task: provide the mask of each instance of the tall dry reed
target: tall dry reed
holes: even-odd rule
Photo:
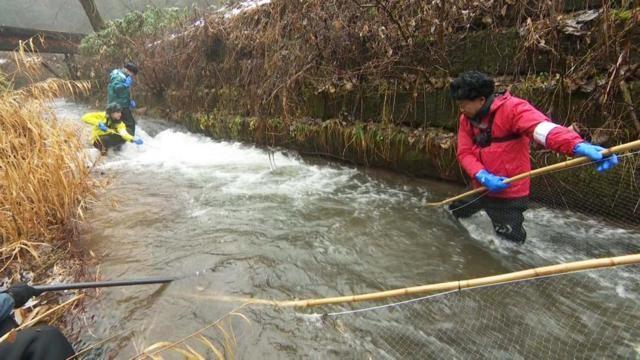
[[[52,79],[41,81],[32,80],[30,84],[20,89],[14,89],[13,85],[17,76],[26,79],[36,79],[40,70],[39,57],[28,50],[28,44],[15,53],[16,73],[2,75],[9,85],[0,89],[0,271],[4,270],[13,260],[19,260],[26,255],[38,259],[39,249],[68,238],[75,233],[78,220],[82,218],[82,210],[87,199],[91,197],[94,186],[79,138],[73,129],[58,121],[49,107],[49,101],[56,97],[74,95],[88,90],[89,83]]]

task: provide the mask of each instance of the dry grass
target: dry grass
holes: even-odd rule
[[[76,95],[88,91],[89,85],[85,82],[72,82],[59,79],[41,80],[41,59],[33,50],[33,45],[30,41],[15,53],[16,72],[0,75],[0,153],[0,274],[10,281],[23,280],[23,275],[33,274],[35,281],[43,282],[48,274],[58,277],[63,274],[77,275],[79,267],[70,260],[68,241],[74,235],[86,201],[91,198],[94,186],[79,137],[72,129],[59,122],[47,103],[55,97]],[[22,325],[7,335],[8,341],[21,329],[42,321],[53,323],[60,322],[62,317],[70,312],[69,305],[75,306],[84,295],[77,296],[56,307],[58,299],[44,294],[40,299],[39,306],[32,311],[20,309],[16,311],[16,317],[22,319]],[[16,79],[27,80],[27,85],[19,89],[15,88]]]
[[[250,325],[250,322],[246,316],[239,312],[244,305],[233,310],[217,320],[189,335],[175,342],[158,342],[151,345],[146,348],[132,359],[146,359],[159,360],[164,359],[163,353],[176,353],[189,360],[212,359],[222,360],[235,358],[235,349],[237,345],[237,338],[232,323],[232,318],[240,318]],[[209,330],[210,334],[205,333]]]
[[[10,85],[0,90],[0,257],[0,273],[12,264],[25,265],[25,257],[38,260],[41,247],[49,247],[56,241],[67,238],[75,233],[77,220],[82,218],[82,209],[93,190],[94,185],[82,151],[83,147],[76,133],[56,120],[55,114],[48,108],[47,102],[56,97],[74,95],[89,90],[86,82],[72,82],[59,79],[51,79],[41,82],[33,82],[24,88],[16,90],[12,85],[17,77],[35,79],[40,71],[38,55],[30,51],[28,44],[15,53],[16,73],[4,75]]]
[[[640,9],[630,1],[553,1],[501,0],[491,1],[457,0],[438,2],[411,0],[292,1],[275,0],[268,4],[229,18],[217,12],[200,14],[151,34],[125,33],[116,28],[94,36],[108,43],[116,32],[126,52],[134,54],[142,69],[138,84],[138,94],[153,93],[171,113],[219,111],[233,115],[282,118],[287,123],[308,117],[326,119],[339,118],[350,123],[361,122],[391,123],[412,128],[436,126],[455,130],[456,110],[445,97],[448,78],[466,70],[481,70],[496,76],[509,76],[508,85],[530,78],[548,79],[527,97],[561,123],[579,121],[590,127],[609,128],[612,120],[637,133],[627,118],[634,113],[637,95],[631,90],[625,101],[619,83],[636,83],[640,75],[638,56]],[[121,63],[121,54],[106,58],[98,45],[86,60],[85,74],[103,74]],[[585,8],[596,8],[597,17],[587,20],[576,20]],[[203,26],[193,26],[200,17],[204,19]]]

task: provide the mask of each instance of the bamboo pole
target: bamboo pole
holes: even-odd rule
[[[640,254],[628,255],[608,258],[594,259],[535,268],[504,274],[466,280],[454,281],[440,283],[385,291],[365,294],[326,298],[279,302],[278,306],[289,307],[306,307],[333,304],[380,300],[393,297],[459,290],[530,279],[547,276],[564,274],[581,271],[627,265],[640,264]]]
[[[537,169],[517,175],[504,181],[506,183],[511,183],[525,178],[534,177],[557,171],[571,168],[591,162],[590,158],[584,157],[580,157],[567,161]],[[425,206],[432,207],[436,207],[446,205],[458,200],[486,191],[487,187],[480,187],[439,202],[426,203]],[[601,152],[604,156],[608,156],[612,154],[618,154],[640,149],[640,140],[635,141],[612,147]]]

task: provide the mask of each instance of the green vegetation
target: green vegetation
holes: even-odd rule
[[[136,45],[142,44],[147,39],[156,35],[161,31],[177,24],[189,15],[189,11],[177,8],[162,8],[149,7],[143,12],[136,11],[128,13],[125,17],[108,22],[106,29],[98,33],[94,33],[90,34],[83,39],[80,48],[81,54],[85,56],[100,56],[103,62],[117,61],[114,59],[133,59],[137,57],[136,52],[132,51]]]
[[[143,31],[141,26],[113,26],[95,39],[111,39],[110,46],[123,45],[125,54],[135,54],[143,70],[138,90],[175,114],[178,121],[197,124],[194,128],[215,137],[297,148],[303,152],[328,156],[362,164],[394,168],[408,173],[451,179],[461,179],[455,159],[456,108],[447,95],[449,78],[464,70],[479,69],[496,76],[501,90],[508,89],[514,94],[527,99],[558,123],[572,126],[584,136],[604,146],[637,138],[640,127],[633,117],[638,94],[639,30],[637,9],[620,8],[616,1],[597,2],[577,0],[553,4],[546,1],[509,0],[483,4],[469,0],[456,0],[442,8],[438,2],[399,1],[390,3],[376,2],[363,7],[357,2],[332,2],[313,0],[301,3],[278,0],[232,17],[204,12],[172,16],[151,15],[144,41],[130,41]],[[121,56],[103,58],[99,49],[109,48],[106,43],[86,41],[90,56],[84,71],[98,73],[119,64]],[[601,7],[602,11],[584,13],[576,11]],[[205,26],[193,27],[195,20],[204,18]],[[178,39],[171,38],[174,33],[185,34]]]

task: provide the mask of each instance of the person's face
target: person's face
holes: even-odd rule
[[[113,112],[111,115],[112,119],[116,121],[120,121],[122,116],[122,113],[118,111],[119,112]]]
[[[128,76],[135,77],[135,74],[131,71],[128,69],[124,68],[124,71]]]
[[[457,100],[456,102],[459,109],[460,113],[464,114],[468,118],[473,118],[480,110],[486,102],[486,97],[481,97],[473,100]]]

